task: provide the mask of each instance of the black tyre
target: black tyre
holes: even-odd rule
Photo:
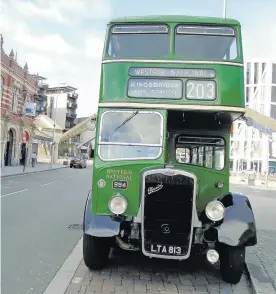
[[[74,166],[70,164],[70,168],[72,168]]]
[[[222,278],[225,282],[233,284],[236,284],[240,282],[245,266],[245,247],[235,247],[223,245],[222,247],[221,245],[220,256],[220,270]]]
[[[101,269],[107,265],[111,246],[111,239],[109,238],[100,238],[84,234],[83,239],[83,255],[84,261],[86,266],[92,270],[95,269]]]

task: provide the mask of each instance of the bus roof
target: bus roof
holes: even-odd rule
[[[174,15],[161,15],[157,16],[151,15],[153,16],[138,16],[124,17],[112,19],[109,24],[118,23],[134,23],[139,22],[141,23],[146,22],[171,23],[194,23],[211,24],[232,25],[236,26],[240,26],[240,22],[234,19],[226,18],[196,16]]]

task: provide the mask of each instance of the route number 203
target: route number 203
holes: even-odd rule
[[[188,80],[186,84],[186,98],[189,99],[208,100],[212,100],[216,99],[216,85],[215,81],[192,80]]]

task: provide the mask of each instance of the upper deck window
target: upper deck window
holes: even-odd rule
[[[107,111],[103,113],[101,120],[99,138],[99,155],[102,160],[153,159],[157,158],[161,155],[163,138],[163,118],[161,114],[157,112],[137,111],[117,110],[119,111]]]
[[[176,27],[175,46],[175,55],[183,57],[188,59],[203,60],[212,60],[217,61],[226,60],[232,60],[236,59],[238,55],[236,38],[234,29],[230,27],[218,26],[210,26],[188,25],[180,25]]]
[[[170,51],[170,39],[169,30],[168,26],[164,25],[116,25],[111,28],[109,41],[108,48],[108,54],[115,58],[135,58],[158,57],[167,56]]]

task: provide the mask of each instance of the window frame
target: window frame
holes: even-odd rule
[[[171,28],[168,24],[164,23],[116,23],[118,24],[114,24],[109,28],[105,51],[106,56],[115,60],[126,59],[152,59],[165,58],[170,56],[171,52],[171,38],[172,32]],[[117,35],[169,35],[168,54],[166,55],[159,56],[143,57],[139,57],[135,56],[129,57],[115,57],[110,55],[109,52],[110,43],[112,34]],[[159,33],[151,33],[153,32],[147,33],[113,33],[112,31],[114,27],[119,26],[131,26],[129,25],[134,26],[163,26],[167,28],[167,32],[165,33],[157,32]]]
[[[187,23],[180,23],[175,26],[174,32],[174,36],[173,53],[175,57],[181,58],[189,60],[199,60],[204,61],[208,60],[206,58],[202,58],[202,59],[192,57],[192,58],[179,55],[176,52],[176,43],[177,35],[181,35],[204,36],[215,36],[219,37],[222,36],[227,37],[228,35],[211,34],[207,34],[183,33],[178,33],[177,30],[180,26],[205,27],[214,28],[216,27],[221,28],[230,28],[232,29],[234,33],[233,37],[235,38],[236,44],[236,57],[233,59],[211,59],[207,61],[232,62],[233,62],[239,59],[240,57],[240,49],[238,45],[238,40],[237,31],[235,27],[231,25],[227,25],[221,24],[223,25],[215,24],[201,24],[195,23],[191,24]]]
[[[16,114],[18,113],[18,109],[20,94],[20,88],[15,85],[13,85],[12,90],[12,101],[11,108],[12,112]]]
[[[100,119],[99,128],[98,139],[97,137],[98,143],[97,141],[98,148],[97,153],[99,157],[102,161],[116,161],[137,160],[154,160],[158,159],[162,155],[164,146],[164,117],[160,112],[156,111],[138,110],[139,109],[127,110],[121,109],[119,110],[107,110],[102,113]],[[104,117],[107,113],[112,113],[116,112],[120,113],[123,112],[131,114],[132,113],[136,111],[139,113],[156,114],[160,116],[161,121],[160,122],[160,143],[158,144],[130,143],[124,142],[119,143],[115,142],[105,142],[101,141],[101,133],[103,125],[103,121]],[[144,147],[154,147],[159,148],[159,153],[154,157],[135,157],[129,158],[127,157],[123,158],[119,158],[105,159],[101,154],[101,146],[123,146]]]
[[[220,136],[210,136],[190,135],[182,135],[184,134],[177,136],[176,140],[175,141],[175,159],[178,164],[183,164],[191,166],[205,168],[209,170],[216,171],[222,171],[225,169],[226,165],[226,153],[227,149],[226,148],[227,146],[225,138],[224,138]],[[206,147],[212,147],[212,146],[217,147],[223,147],[224,154],[223,167],[219,169],[215,169],[214,167],[211,168],[206,166],[206,153],[207,155]],[[196,138],[203,139],[201,138],[212,139],[220,139],[223,141],[223,145],[218,145],[206,144],[191,143],[187,144],[183,143],[179,143],[179,139],[182,137],[189,138]],[[188,163],[184,163],[180,162],[177,160],[176,151],[179,148],[186,148],[190,150],[190,162]],[[202,165],[192,163],[193,159],[193,153],[191,149],[192,145],[196,145],[197,150],[198,148],[203,147]],[[212,166],[214,163],[214,157],[215,149],[213,148],[212,153],[213,151],[212,162]],[[197,151],[197,161],[199,161],[199,150],[198,149]]]

